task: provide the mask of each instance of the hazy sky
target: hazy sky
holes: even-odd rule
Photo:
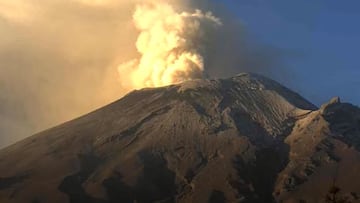
[[[175,58],[163,58],[164,63],[176,64],[177,70],[185,70],[183,64],[191,64],[190,69],[202,70],[205,66],[204,74],[213,77],[225,77],[244,71],[260,72],[279,81],[300,93],[315,104],[319,105],[334,96],[340,96],[345,100],[360,105],[360,64],[358,47],[360,47],[360,27],[358,26],[360,5],[356,0],[342,2],[335,0],[303,0],[299,1],[277,0],[169,0],[175,11],[168,10],[165,15],[171,14],[173,21],[184,24],[174,29],[193,30],[193,33],[181,32],[174,36],[169,25],[177,23],[162,22],[162,17],[153,18],[154,9],[147,12],[153,19],[165,24],[165,26],[150,30],[151,22],[143,21],[140,26],[134,26],[133,16],[136,4],[145,0],[0,0],[0,147],[7,145],[34,133],[81,115],[119,98],[132,87],[131,82],[123,78],[132,78],[131,71],[118,70],[120,64],[135,61],[139,63],[155,56],[146,50],[165,39],[167,46],[162,47],[165,51],[159,52],[156,59],[163,54],[168,55],[167,45],[176,51]],[[219,18],[222,25],[208,33],[209,23],[213,21],[212,15]],[[190,43],[174,44],[170,39],[186,38]],[[180,74],[183,78],[201,73],[194,74]],[[169,31],[166,35],[152,34],[165,31]],[[139,46],[139,41],[150,46]],[[203,13],[196,13],[195,9],[201,9]],[[211,15],[207,15],[205,11],[213,11]],[[146,37],[137,38],[144,32]],[[162,3],[167,0],[157,0]],[[160,40],[157,36],[164,36]],[[186,10],[187,14],[180,13]]]

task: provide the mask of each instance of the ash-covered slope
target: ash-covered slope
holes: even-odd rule
[[[321,202],[336,176],[336,182],[343,190],[342,195],[354,200],[360,195],[360,164],[359,143],[360,135],[360,110],[356,107],[335,101],[319,109],[292,91],[269,79],[253,74],[243,74],[224,80],[197,80],[161,88],[147,89],[132,92],[120,100],[103,108],[77,119],[28,138],[14,145],[0,151],[0,202],[69,202],[73,203],[152,202],[235,202]]]

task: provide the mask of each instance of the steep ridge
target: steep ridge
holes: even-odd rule
[[[339,198],[346,199],[344,202],[359,202],[360,186],[360,156],[359,152],[360,136],[360,109],[350,104],[341,103],[339,98],[333,98],[329,103],[325,104],[317,111],[311,113],[297,121],[291,133],[284,141],[290,146],[289,158],[290,162],[284,170],[279,175],[275,192],[278,202],[297,202],[294,200],[309,202],[323,202],[324,198],[332,186],[336,186],[342,190]]]
[[[346,176],[337,175],[339,184],[344,190],[344,194],[355,200],[360,186],[356,183],[350,185],[345,182],[350,178],[360,178],[355,172],[359,164],[359,108],[335,100],[319,109],[295,93],[276,82],[259,75],[246,73],[227,79],[201,80],[190,81],[177,85],[133,91],[118,101],[84,116],[33,136],[0,151],[0,202],[69,202],[74,203],[111,202],[282,202],[316,201],[324,198],[334,176],[316,174],[332,173],[334,167]],[[356,164],[350,167],[346,166],[351,162]]]

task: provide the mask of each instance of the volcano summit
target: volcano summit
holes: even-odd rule
[[[69,202],[73,203],[192,202],[196,203],[211,202],[267,202],[326,202],[330,187],[338,187],[337,198],[360,203],[360,108],[340,101],[337,97],[319,108],[287,88],[274,81],[259,75],[244,73],[228,79],[195,80],[160,88],[151,88],[133,91],[118,101],[79,118],[32,136],[0,151],[0,202],[59,203]]]

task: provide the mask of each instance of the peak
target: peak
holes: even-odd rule
[[[248,72],[244,72],[240,73],[230,78],[248,78],[255,79],[264,80],[268,80],[273,81],[270,78],[258,73]]]
[[[341,101],[340,97],[337,96],[337,97],[332,98],[329,103],[332,104],[341,103]]]
[[[256,105],[260,105],[261,101],[274,105],[270,108],[284,108],[284,104],[282,105],[279,103],[285,102],[289,108],[295,109],[312,110],[317,110],[318,108],[296,93],[277,82],[259,74],[251,73],[241,73],[231,77],[223,79],[219,78],[213,79],[198,79],[186,81],[181,83],[164,87],[139,90],[137,95],[147,95],[152,93],[150,92],[162,92],[164,93],[174,91],[181,97],[190,92],[191,95],[195,94],[199,96],[203,101],[206,96],[209,103],[211,103],[215,98],[223,98],[223,100],[229,102],[246,107],[257,108]],[[197,98],[191,98],[194,100]]]
[[[337,105],[335,104],[340,104],[341,102],[341,101],[340,97],[336,96],[338,97],[333,97],[330,101],[326,103],[321,106],[320,111],[322,113],[324,113],[325,110],[332,106]]]
[[[186,81],[182,83],[178,84],[179,88],[179,92],[183,92],[187,90],[194,90],[207,89],[211,90],[228,88],[232,85],[233,87],[238,85],[242,87],[242,89],[261,90],[260,91],[267,89],[273,89],[276,87],[282,87],[282,85],[273,80],[259,74],[247,72],[243,72],[245,73],[240,73],[232,77],[227,78],[207,79],[198,79]]]
[[[182,93],[188,90],[198,90],[206,88],[207,89],[214,89],[214,90],[218,88],[219,87],[218,82],[218,80],[212,79],[214,80],[204,79],[195,79],[197,80],[192,80],[186,81],[178,85],[179,86],[178,91],[178,93]]]
[[[238,74],[234,77],[251,77],[257,75],[257,74],[249,72],[243,72]]]

